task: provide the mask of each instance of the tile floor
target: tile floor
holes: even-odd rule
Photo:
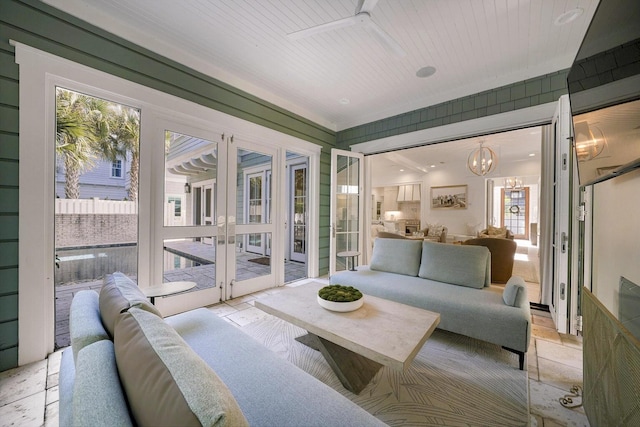
[[[552,321],[548,313],[532,309],[533,323],[531,346],[527,356],[529,377],[531,422],[531,427],[586,426],[590,426],[583,409],[567,409],[560,405],[559,399],[568,394],[572,385],[582,385],[582,340],[578,337],[558,334],[553,327]],[[60,363],[61,350],[51,354],[48,359],[18,368],[0,373],[0,426],[58,426],[58,375]],[[282,288],[275,288],[209,307],[213,312],[235,324],[242,325],[257,321],[266,316],[264,312],[254,307],[254,301],[262,296],[282,291]],[[580,398],[574,400],[579,403]]]

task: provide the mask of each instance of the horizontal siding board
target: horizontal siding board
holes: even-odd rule
[[[0,350],[4,350],[13,347],[17,346],[18,342],[18,320],[13,320],[15,321],[11,321],[0,323]]]
[[[13,133],[18,133],[19,127],[19,114],[18,107],[14,106],[4,105],[0,104],[0,132]]]
[[[0,133],[0,159],[5,159],[18,160],[19,156],[19,139],[17,134],[10,134]]]
[[[5,186],[18,186],[19,182],[19,166],[18,162],[10,160],[4,160],[0,159],[0,185]]]
[[[1,296],[0,297],[0,323],[11,321],[16,321],[18,317],[18,294]]]
[[[18,189],[6,188],[0,188],[0,213],[18,213]]]
[[[4,215],[0,217],[0,240],[18,240],[18,215]]]
[[[0,350],[0,372],[9,369],[16,367],[18,363],[18,350],[17,346],[12,348],[9,348],[5,350]]]
[[[10,268],[0,269],[0,295],[7,295],[19,292],[18,291],[18,268],[16,267]]]
[[[9,267],[18,265],[18,242],[0,242],[0,267]]]
[[[19,103],[19,88],[18,81],[16,80],[0,77],[0,104],[3,104],[17,107]]]
[[[9,79],[13,79],[17,81],[19,77],[19,68],[15,61],[15,57],[13,52],[5,51],[0,49],[0,76]],[[11,46],[5,45],[6,46],[10,47]]]

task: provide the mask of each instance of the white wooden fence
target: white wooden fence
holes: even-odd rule
[[[137,214],[137,202],[133,201],[125,201],[101,200],[97,198],[91,199],[56,199],[55,213],[58,214]]]

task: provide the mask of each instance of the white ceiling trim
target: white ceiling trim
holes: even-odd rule
[[[424,145],[432,143],[455,140],[501,132],[518,128],[550,123],[558,104],[557,101],[531,107],[451,124],[379,139],[351,145],[351,151],[367,154],[372,154]]]

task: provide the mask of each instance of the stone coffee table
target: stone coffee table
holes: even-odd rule
[[[364,305],[357,310],[345,313],[329,311],[321,307],[317,301],[318,290],[326,285],[319,283],[311,283],[287,289],[270,296],[256,300],[255,307],[307,330],[309,334],[295,339],[321,352],[346,389],[358,394],[371,380],[383,365],[405,371],[440,321],[440,314],[364,294]]]

